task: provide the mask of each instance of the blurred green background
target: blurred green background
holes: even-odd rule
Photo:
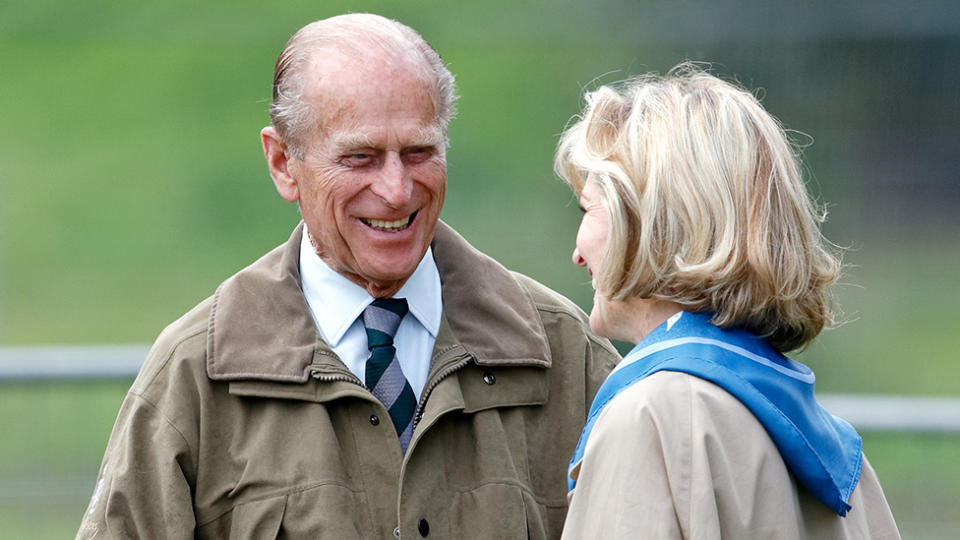
[[[288,37],[305,22],[348,11],[372,11],[399,19],[420,31],[439,51],[459,81],[460,113],[451,126],[447,201],[442,217],[485,252],[559,290],[589,310],[592,295],[586,275],[568,261],[579,216],[568,190],[552,174],[551,161],[558,134],[581,105],[582,91],[650,70],[663,72],[684,59],[713,62],[714,71],[758,90],[766,107],[787,126],[813,137],[804,157],[811,191],[830,206],[826,236],[848,250],[848,273],[836,291],[846,323],[826,333],[800,357],[817,371],[820,392],[960,396],[957,271],[960,267],[960,4],[952,0],[847,2],[559,0],[458,2],[418,0],[377,2],[131,1],[0,0],[0,345],[149,343],[163,327],[212,292],[219,282],[284,240],[298,219],[297,209],[276,196],[263,162],[257,132],[266,124],[274,59]],[[72,538],[86,504],[114,416],[129,382],[0,383],[0,538]],[[960,435],[866,433],[865,451],[878,471],[905,538],[953,538],[960,527]]]

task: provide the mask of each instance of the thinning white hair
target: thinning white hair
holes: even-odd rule
[[[275,68],[273,86],[273,101],[270,108],[271,122],[294,156],[302,158],[306,142],[311,135],[321,113],[304,99],[305,88],[304,73],[313,55],[328,50],[359,53],[373,48],[383,54],[411,61],[411,65],[423,70],[422,78],[436,83],[434,101],[438,124],[443,132],[444,145],[448,145],[448,126],[456,111],[457,98],[454,78],[438,53],[413,29],[397,21],[373,14],[359,13],[336,16],[311,23],[298,30],[290,39],[278,57]]]

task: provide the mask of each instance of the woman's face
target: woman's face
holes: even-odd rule
[[[634,343],[640,342],[648,333],[682,309],[680,305],[670,301],[635,297],[620,301],[608,300],[604,295],[597,292],[595,273],[600,271],[609,240],[610,226],[608,211],[602,202],[600,186],[592,174],[588,179],[579,197],[579,202],[583,215],[576,239],[576,245],[572,258],[575,265],[586,267],[593,281],[594,289],[594,301],[590,316],[590,327],[596,334],[612,339]]]
[[[602,202],[601,189],[594,176],[590,174],[579,196],[579,205],[583,215],[576,239],[576,245],[572,255],[574,265],[585,267],[592,279],[594,290],[594,304],[590,316],[590,328],[598,334],[610,337],[611,323],[609,315],[610,302],[596,292],[596,281],[594,275],[600,268],[606,251],[609,232],[609,222],[608,211]]]

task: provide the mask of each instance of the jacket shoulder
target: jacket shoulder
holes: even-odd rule
[[[589,316],[576,304],[565,296],[555,291],[532,278],[516,271],[509,271],[513,278],[530,296],[542,318],[549,317],[558,319],[569,325],[574,325],[579,328],[590,343],[604,352],[609,354],[614,365],[621,357],[610,341],[595,334],[589,327]]]
[[[171,364],[189,364],[188,369],[198,374],[205,373],[205,365],[208,327],[213,297],[209,297],[163,329],[151,347],[130,390],[134,393],[144,394],[157,378],[160,373],[171,368]]]
[[[582,309],[569,299],[532,278],[515,271],[509,271],[513,277],[530,295],[539,310],[552,312],[563,313],[575,319],[583,324],[588,324],[588,318]]]

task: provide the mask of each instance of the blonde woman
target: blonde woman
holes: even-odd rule
[[[840,264],[819,232],[821,215],[804,188],[796,151],[776,120],[764,110],[752,94],[685,63],[662,77],[651,75],[588,93],[585,111],[561,138],[555,164],[558,174],[574,189],[583,212],[572,260],[591,274],[595,295],[589,325],[600,335],[637,344],[598,391],[569,471],[570,506],[563,536],[570,539],[664,538],[900,538],[875,472],[861,452],[861,439],[850,425],[822,409],[813,398],[813,372],[784,355],[808,345],[833,320],[827,289],[838,277]]]

